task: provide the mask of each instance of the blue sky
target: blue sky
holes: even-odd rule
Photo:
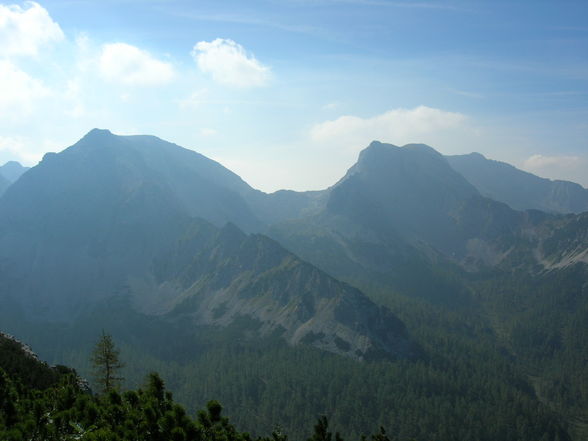
[[[269,191],[285,188],[300,190],[324,188],[334,183],[355,162],[358,152],[374,139],[399,145],[421,141],[448,155],[478,151],[490,158],[506,161],[542,176],[574,180],[588,187],[588,1],[398,1],[376,0],[159,1],[58,1],[44,2],[0,3],[0,164],[13,158],[32,166],[46,151],[58,151],[72,144],[93,127],[106,128],[118,134],[152,134],[203,153],[235,171],[254,187]]]

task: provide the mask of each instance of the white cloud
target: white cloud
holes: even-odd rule
[[[588,158],[579,156],[548,156],[539,154],[535,154],[526,159],[523,163],[521,167],[525,170],[543,177],[554,179],[571,180],[586,185],[588,184]]]
[[[524,166],[529,169],[541,169],[547,167],[561,167],[565,168],[574,167],[581,159],[577,156],[546,156],[538,154],[530,156],[524,163]]]
[[[0,4],[0,56],[36,56],[41,48],[64,39],[64,35],[59,25],[53,21],[46,9],[34,2],[24,2],[24,8],[18,5],[4,5]]]
[[[171,64],[158,60],[147,52],[136,47],[125,43],[114,43],[103,45],[101,54],[99,60],[99,69],[102,76],[106,79],[110,81],[127,85],[136,85],[141,86],[158,85],[168,83],[174,78],[175,74],[174,70]]]
[[[318,142],[338,143],[358,147],[366,146],[371,140],[378,140],[398,144],[404,144],[414,142],[429,142],[444,131],[463,128],[467,117],[461,113],[449,112],[424,106],[420,106],[413,109],[395,109],[370,118],[364,118],[348,115],[332,120],[317,124],[311,128],[310,135],[312,140]]]
[[[36,101],[50,95],[50,91],[39,81],[33,78],[19,68],[11,62],[6,60],[0,60],[0,117],[9,120],[15,120],[32,112]]]
[[[197,43],[193,48],[192,55],[200,70],[205,73],[211,74],[215,81],[222,84],[237,87],[253,87],[266,85],[270,77],[270,71],[269,67],[263,65],[252,55],[247,53],[243,47],[232,40],[218,38],[211,42],[202,41]]]

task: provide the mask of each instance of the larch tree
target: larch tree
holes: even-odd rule
[[[124,378],[120,376],[120,371],[125,365],[119,360],[119,350],[117,349],[111,336],[103,331],[101,336],[94,348],[91,357],[96,383],[101,387],[101,392],[106,393],[119,387]]]

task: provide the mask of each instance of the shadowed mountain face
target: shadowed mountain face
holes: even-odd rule
[[[165,185],[150,177],[137,158],[126,161],[125,153],[119,154],[108,147],[102,150],[77,145],[57,155],[49,153],[40,164],[16,182],[0,201],[0,277],[8,293],[20,300],[27,313],[63,319],[87,306],[88,300],[111,295],[121,289],[126,273],[141,272],[164,244],[175,236],[186,220],[177,200],[171,196]]]
[[[119,137],[102,130],[93,130],[75,145],[58,154],[47,154],[41,163],[16,182],[0,201],[0,282],[4,300],[16,303],[34,320],[71,321],[109,297],[131,295],[136,309],[169,320],[187,319],[194,325],[228,325],[244,317],[258,324],[253,335],[279,334],[292,344],[305,343],[355,358],[371,358],[379,355],[409,357],[417,354],[401,322],[388,311],[375,305],[357,290],[335,280],[281,248],[277,243],[263,236],[248,236],[232,223],[255,229],[260,223],[243,197],[260,196],[232,172],[196,153],[148,136]]]
[[[174,240],[192,216],[200,216],[220,225],[231,220],[245,227],[253,227],[259,223],[238,193],[252,191],[241,179],[218,164],[196,153],[149,136],[120,137],[103,130],[93,130],[73,146],[58,154],[47,154],[40,164],[21,177],[0,200],[0,277],[8,292],[21,299],[27,311],[34,311],[41,316],[64,317],[87,306],[87,300],[109,296],[124,289],[126,275],[143,273],[157,253]]]
[[[474,185],[482,195],[507,204],[517,210],[524,210],[533,209],[556,213],[577,213],[588,211],[588,190],[575,183],[566,181],[545,179],[518,169],[509,164],[487,159],[479,153],[472,153],[467,155],[446,156],[446,158],[452,167]]]
[[[0,197],[5,192],[10,185],[11,183],[5,178],[1,175],[0,176]]]
[[[201,155],[151,136],[116,136],[105,130],[93,130],[75,145],[58,154],[47,154],[42,162],[19,179],[0,200],[0,281],[6,293],[17,299],[30,314],[62,319],[85,309],[89,299],[95,300],[127,292],[129,278],[140,279],[152,273],[154,260],[169,252],[197,216],[219,227],[230,221],[244,230],[264,231],[294,252],[332,275],[365,288],[392,289],[407,293],[462,292],[461,282],[440,280],[438,266],[477,271],[482,268],[505,268],[514,264],[535,270],[584,260],[585,240],[574,236],[572,243],[560,242],[567,251],[559,258],[545,246],[554,229],[565,238],[573,223],[538,213],[521,213],[483,196],[435,150],[419,143],[400,147],[374,142],[360,154],[359,160],[337,184],[322,192],[279,192],[269,195],[253,190],[235,174]]]
[[[381,234],[400,233],[405,237],[423,240],[440,249],[455,252],[459,244],[459,230],[455,228],[455,220],[453,214],[466,200],[479,196],[477,190],[450,167],[441,155],[428,146],[415,144],[401,147],[374,142],[361,153],[358,162],[349,170],[345,177],[332,188],[327,204],[327,213],[344,216],[363,227]]]
[[[459,262],[470,257],[470,241],[477,239],[488,241],[517,229],[522,216],[502,204],[483,198],[465,178],[451,168],[444,157],[428,146],[417,144],[400,147],[374,142],[360,154],[358,161],[337,184],[332,187],[324,197],[325,202],[315,215],[288,222],[274,224],[269,233],[285,243],[297,253],[340,276],[364,269],[389,272],[405,266],[444,257]],[[317,236],[324,242],[323,247],[332,250],[320,256],[308,254],[307,242],[314,241]],[[340,261],[347,260],[338,270],[334,267],[333,258]],[[471,224],[481,217],[485,218],[478,228]]]
[[[469,296],[460,271],[476,272],[493,268],[508,271],[513,267],[532,273],[584,261],[588,242],[574,233],[576,218],[564,219],[537,211],[523,212],[515,211],[507,205],[482,196],[464,177],[452,168],[446,158],[427,146],[419,145],[396,146],[374,142],[360,154],[359,160],[348,172],[345,177],[323,195],[325,202],[313,215],[272,225],[268,230],[269,235],[284,244],[287,248],[335,276],[371,292],[395,291],[429,299],[446,299],[441,303],[466,302],[462,295]],[[559,241],[556,248],[562,252],[561,256],[554,254],[547,245],[553,234],[569,238],[571,242]],[[455,276],[446,277],[447,272]]]

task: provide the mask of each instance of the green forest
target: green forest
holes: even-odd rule
[[[78,367],[84,378],[94,379],[88,341],[95,342],[103,326],[113,334],[121,352],[124,391],[133,391],[140,398],[150,389],[142,384],[151,371],[157,372],[189,415],[196,415],[211,399],[220,401],[236,430],[248,432],[253,437],[264,437],[278,428],[291,439],[304,440],[312,435],[314,422],[322,415],[326,416],[331,427],[346,439],[360,439],[383,428],[390,440],[445,441],[478,440],[482,441],[569,440],[570,428],[558,410],[537,398],[534,386],[523,368],[514,363],[508,349],[498,342],[495,334],[482,317],[471,311],[453,312],[427,304],[405,300],[401,307],[422,349],[423,356],[417,360],[388,360],[360,362],[306,346],[289,347],[281,338],[246,339],[247,330],[257,325],[246,319],[227,328],[198,328],[189,333],[182,326],[174,327],[126,310],[122,304],[107,305],[101,314],[84,319],[85,327],[74,324],[79,331],[74,335],[59,327],[43,329],[31,334],[33,348],[42,348],[62,337],[54,360]],[[128,401],[128,392],[103,396],[77,398],[98,408],[114,406],[126,415],[134,409]],[[44,392],[44,400],[66,392]],[[19,416],[28,414],[31,404],[24,404]],[[161,415],[176,408],[169,400],[166,409]],[[95,424],[85,420],[82,428]],[[93,389],[100,390],[99,383],[93,382]],[[103,421],[97,427],[108,427]]]
[[[0,438],[7,441],[34,440],[245,440],[255,439],[266,440],[306,439],[314,441],[326,441],[346,439],[365,439],[368,433],[374,441],[392,440],[564,440],[568,438],[553,416],[536,404],[522,388],[505,386],[492,379],[491,370],[506,368],[489,360],[486,370],[477,370],[468,378],[461,371],[451,378],[432,366],[437,363],[409,366],[402,364],[372,364],[364,366],[352,361],[342,363],[339,358],[308,350],[288,352],[270,342],[264,350],[231,349],[237,352],[208,356],[206,362],[185,367],[193,373],[191,385],[201,397],[225,389],[224,397],[233,405],[238,402],[252,413],[241,410],[239,420],[232,421],[221,415],[222,407],[217,400],[209,400],[202,410],[190,412],[174,401],[161,376],[151,372],[144,383],[136,389],[119,388],[111,385],[94,394],[72,369],[63,366],[51,367],[24,354],[17,343],[3,338],[0,350]],[[300,427],[298,431],[287,431],[279,422],[285,415],[299,415],[290,427]],[[259,385],[255,386],[246,372],[255,365],[259,367]],[[291,364],[290,375],[272,377],[272,372],[289,370],[280,363]],[[355,427],[353,431],[330,432],[329,420],[334,428]],[[223,361],[230,359],[240,360],[240,369]],[[488,375],[487,383],[479,383],[479,375]],[[289,408],[284,408],[284,396],[289,398]],[[311,398],[323,395],[323,403]],[[327,416],[320,412],[337,408]],[[323,372],[315,372],[320,361]],[[204,365],[210,374],[205,376]],[[271,363],[273,356],[279,363]],[[363,411],[358,412],[358,401]]]

